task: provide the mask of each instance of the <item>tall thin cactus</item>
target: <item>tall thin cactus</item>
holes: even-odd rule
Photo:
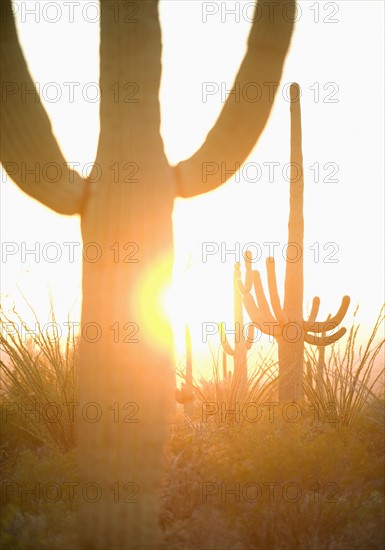
[[[298,84],[292,84],[290,89],[291,107],[291,135],[290,210],[288,228],[288,243],[286,255],[286,266],[284,304],[282,308],[277,287],[274,258],[269,257],[266,262],[269,293],[273,313],[272,313],[264,292],[259,271],[252,269],[252,259],[250,253],[245,253],[246,276],[244,285],[239,278],[238,286],[243,296],[243,302],[250,317],[262,332],[274,337],[278,345],[279,375],[280,379],[279,396],[281,402],[301,398],[303,394],[302,386],[304,362],[304,342],[322,347],[335,342],[345,334],[346,328],[341,328],[333,334],[325,334],[337,327],[343,321],[351,299],[345,295],[337,314],[323,322],[315,321],[321,304],[318,296],[313,299],[311,311],[308,320],[303,319],[303,252],[304,230],[303,203],[304,180],[303,173],[301,116],[300,109],[300,90]],[[289,247],[295,247],[297,256],[293,259],[289,254]],[[250,292],[254,286],[256,301]]]
[[[232,347],[227,338],[224,322],[219,325],[222,346],[225,353],[233,357],[234,361],[234,380],[237,384],[241,392],[247,387],[247,380],[248,376],[247,369],[247,353],[253,343],[255,328],[253,324],[248,323],[246,335],[244,329],[243,300],[238,288],[238,281],[241,276],[240,264],[238,261],[234,266],[233,280],[234,302],[234,313],[235,329],[234,346]]]
[[[192,360],[192,348],[191,333],[189,325],[186,322],[185,327],[185,336],[186,358],[185,383],[182,383],[180,390],[176,389],[175,395],[178,402],[184,405],[184,412],[185,416],[192,417],[193,415],[193,405],[194,395],[193,391]]]

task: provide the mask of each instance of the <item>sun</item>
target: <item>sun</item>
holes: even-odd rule
[[[172,254],[168,253],[159,258],[152,265],[143,276],[142,280],[138,288],[139,296],[140,319],[141,321],[140,330],[144,338],[148,341],[149,345],[157,347],[164,350],[173,351],[174,345],[174,339],[172,334],[173,328],[177,322],[178,310],[176,297],[174,289],[172,285],[172,265],[173,261]]]

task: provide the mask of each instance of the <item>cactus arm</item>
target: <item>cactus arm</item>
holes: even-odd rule
[[[335,334],[327,336],[318,336],[314,334],[305,334],[305,341],[309,344],[315,345],[319,347],[323,347],[332,344],[340,339],[346,332],[346,328],[342,327],[342,328],[338,330]]]
[[[229,355],[233,356],[235,352],[235,351],[228,342],[224,326],[224,323],[221,323],[217,326],[219,326],[219,330],[221,341],[222,346],[224,351]]]
[[[284,61],[290,44],[293,26],[283,15],[283,6],[288,4],[286,0],[260,0],[256,8],[262,17],[255,17],[248,41],[247,52],[235,79],[233,91],[229,96],[217,120],[200,149],[188,159],[178,164],[175,168],[177,195],[187,198],[213,190],[232,176],[249,155],[264,129],[273,105],[268,93],[263,91],[259,101],[250,101],[245,93],[251,82],[262,90],[266,89],[264,83],[280,83]],[[207,178],[201,178],[206,162],[220,169]],[[220,167],[223,162],[226,167],[225,179],[222,176]],[[276,7],[272,21],[270,9]]]
[[[236,282],[238,290],[239,291],[241,295],[246,295],[244,294],[250,293],[246,291],[246,287],[243,282],[241,278],[238,278]]]
[[[252,288],[253,281],[252,260],[252,256],[250,251],[246,250],[244,254],[245,267],[246,269],[245,277],[244,292],[250,292]]]
[[[250,293],[243,294],[243,302],[245,306],[247,312],[252,322],[259,325],[265,321],[265,317],[264,316],[257,306],[253,297]]]
[[[336,315],[333,317],[323,322],[315,322],[309,325],[308,330],[312,332],[323,332],[331,329],[339,325],[342,321],[346,313],[350,303],[350,297],[345,295],[342,299],[341,305]]]
[[[266,317],[262,311],[260,311],[255,302],[253,296],[249,293],[243,294],[243,302],[245,306],[247,312],[252,322],[264,333],[268,335],[274,335],[274,337],[280,336],[281,332],[278,325],[278,323],[272,316],[272,320],[266,318]]]
[[[235,283],[237,287],[239,292],[243,295],[250,292],[252,288],[253,280],[253,274],[251,262],[252,262],[252,257],[250,251],[246,250],[244,254],[245,266],[245,280],[244,284],[241,277],[240,268],[240,264],[238,263],[235,265],[237,266],[236,271]]]
[[[10,0],[3,0],[1,14],[1,78],[2,94],[0,135],[1,139],[0,159],[5,170],[22,191],[58,213],[70,215],[80,212],[87,187],[86,182],[74,171],[69,169],[53,134],[49,119],[37,94],[30,93],[35,87],[27,67],[18,39]],[[56,175],[50,181],[48,166],[56,167],[51,173]],[[21,95],[21,89],[29,90],[24,99]]]
[[[314,297],[312,302],[312,306],[308,320],[304,323],[304,331],[308,331],[310,326],[314,324],[319,311],[320,303],[320,299],[317,295],[316,297]]]
[[[265,316],[269,322],[274,322],[275,318],[271,312],[267,299],[266,299],[261,280],[260,273],[257,271],[253,271],[253,277],[254,287],[258,305],[258,307]]]
[[[286,315],[282,309],[278,292],[276,279],[275,268],[275,263],[274,258],[270,257],[271,258],[267,258],[266,263],[268,282],[268,286],[269,290],[271,303],[275,316],[277,320],[280,324],[286,324],[288,320]]]
[[[247,329],[247,337],[245,341],[246,350],[249,350],[253,344],[255,331],[255,325],[250,323]]]

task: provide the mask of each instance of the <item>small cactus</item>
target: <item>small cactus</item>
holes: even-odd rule
[[[185,328],[186,358],[186,372],[185,383],[181,383],[181,389],[175,389],[175,395],[177,402],[184,405],[184,414],[191,418],[193,415],[193,401],[194,399],[192,379],[192,353],[191,334],[189,326],[186,323]]]
[[[244,322],[242,297],[238,289],[238,281],[241,277],[240,264],[238,261],[234,266],[233,284],[234,292],[234,313],[235,329],[234,348],[230,345],[225,332],[225,327],[222,322],[219,326],[219,330],[224,354],[231,355],[234,359],[234,376],[237,378],[240,388],[244,389],[247,385],[247,352],[251,347],[253,342],[255,329],[254,325],[250,323],[247,328],[247,336],[244,335]],[[225,355],[223,357],[225,361]]]

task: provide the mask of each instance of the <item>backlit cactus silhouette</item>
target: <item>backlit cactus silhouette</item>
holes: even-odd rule
[[[193,415],[193,402],[194,398],[193,387],[193,378],[192,373],[193,369],[192,364],[192,348],[191,333],[188,323],[185,326],[185,336],[186,358],[186,366],[185,383],[182,383],[180,390],[176,389],[175,395],[178,402],[184,405],[184,414],[191,418]]]
[[[167,432],[167,418],[175,406],[173,360],[171,327],[164,314],[156,309],[157,297],[166,280],[171,280],[173,238],[172,231],[172,211],[175,197],[189,198],[216,188],[225,181],[219,171],[203,181],[201,168],[208,163],[225,164],[227,180],[246,159],[263,131],[272,107],[268,92],[256,102],[230,94],[214,126],[197,152],[173,168],[168,164],[160,132],[161,32],[157,0],[134,2],[100,1],[100,132],[95,168],[87,182],[70,169],[53,135],[49,119],[40,101],[31,92],[21,99],[20,89],[33,90],[34,86],[19,44],[10,0],[1,1],[1,72],[3,96],[1,102],[1,161],[5,170],[24,192],[60,214],[80,214],[83,243],[90,243],[99,254],[98,261],[83,261],[82,334],[79,370],[79,411],[85,403],[95,402],[103,413],[98,421],[90,422],[79,413],[76,426],[79,474],[81,485],[97,483],[102,492],[97,503],[81,499],[79,505],[79,546],[83,549],[127,549],[153,550],[158,547],[159,490],[162,478],[163,448]],[[258,15],[252,24],[245,57],[235,78],[236,86],[241,90],[252,81],[262,89],[265,82],[279,83],[293,28],[293,18],[286,17],[288,3],[263,0],[258,4]],[[61,166],[60,178],[50,182],[48,166]],[[29,169],[37,167],[40,181]]]
[[[308,320],[303,319],[303,247],[304,233],[303,200],[304,181],[303,174],[301,116],[300,109],[300,90],[298,85],[294,84],[290,87],[291,107],[291,142],[290,207],[288,230],[288,243],[286,257],[285,291],[283,308],[282,308],[277,288],[274,258],[268,258],[266,262],[268,286],[273,314],[270,308],[263,289],[260,274],[257,270],[252,270],[252,259],[249,251],[245,255],[246,276],[244,285],[240,278],[238,282],[239,289],[243,295],[243,302],[250,318],[261,331],[274,337],[278,345],[279,373],[280,380],[279,389],[279,398],[283,401],[297,399],[302,396],[302,387],[304,356],[304,342],[319,346],[326,346],[336,341],[345,334],[346,328],[341,328],[332,335],[325,334],[335,328],[343,321],[351,299],[345,295],[337,314],[323,323],[316,320],[320,305],[320,298],[314,297],[311,310]],[[289,248],[295,248],[295,256],[289,256]],[[251,293],[252,287],[254,287],[256,301]]]
[[[234,266],[233,282],[234,296],[234,318],[235,324],[234,347],[231,346],[227,338],[225,323],[220,323],[219,328],[222,346],[225,353],[233,357],[234,363],[234,373],[233,378],[241,393],[247,386],[247,351],[251,348],[253,341],[255,328],[253,324],[249,323],[245,332],[242,295],[240,293],[238,287],[238,281],[241,277],[240,264],[238,261]]]
[[[320,342],[317,346],[317,350],[318,354],[317,365],[316,376],[318,387],[321,387],[325,372],[326,365],[325,360],[325,347],[322,343],[323,339],[326,337],[326,332],[323,332],[322,335],[321,343]],[[331,318],[331,317],[330,313],[325,321],[329,322]]]

